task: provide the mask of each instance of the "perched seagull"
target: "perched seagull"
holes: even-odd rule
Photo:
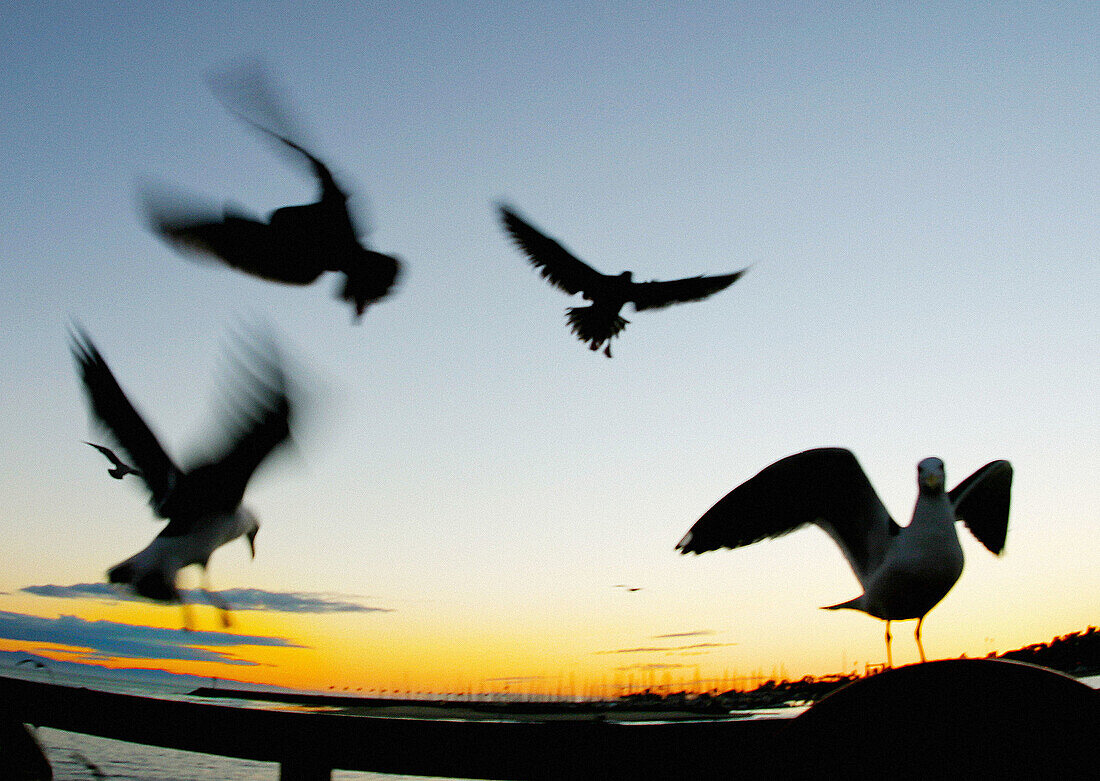
[[[500,206],[500,213],[505,227],[515,242],[544,278],[560,289],[570,294],[582,293],[584,299],[593,302],[590,306],[572,307],[567,310],[567,318],[575,335],[583,342],[588,342],[591,350],[596,351],[606,342],[605,355],[611,357],[610,340],[618,335],[629,322],[618,313],[627,302],[633,303],[635,311],[667,307],[673,304],[701,300],[728,287],[742,276],[747,269],[724,275],[694,277],[668,281],[633,282],[630,270],[615,276],[602,274],[574,256],[555,240],[543,234],[506,206]]]
[[[294,285],[309,285],[326,271],[339,272],[346,278],[337,295],[353,307],[357,320],[368,306],[384,298],[394,285],[402,266],[398,258],[369,249],[362,244],[348,209],[348,198],[324,163],[303,147],[286,137],[230,108],[237,117],[307,160],[320,188],[318,200],[314,203],[278,208],[265,223],[227,208],[220,214],[182,203],[179,199],[149,192],[145,194],[145,206],[153,231],[174,246],[220,260],[229,266],[262,279]]]
[[[151,493],[153,513],[169,522],[145,549],[108,570],[109,582],[127,585],[137,594],[154,600],[183,605],[185,625],[191,627],[189,614],[176,583],[178,570],[195,563],[203,570],[203,592],[221,610],[223,623],[229,625],[229,605],[209,587],[206,568],[213,551],[238,537],[246,537],[252,556],[259,523],[255,515],[240,503],[250,477],[265,458],[288,439],[291,406],[278,356],[262,356],[253,351],[254,364],[240,367],[245,380],[237,389],[231,418],[222,424],[223,445],[218,456],[184,469],[178,468],[126,396],[89,336],[77,327],[71,346],[94,415],[132,462]]]
[[[108,473],[112,478],[120,480],[129,474],[141,477],[140,471],[127,464],[118,458],[112,450],[104,446],[90,442],[84,443],[98,450],[111,462],[112,466],[108,469]]]
[[[719,548],[739,548],[766,538],[778,537],[808,524],[817,524],[839,545],[865,592],[857,598],[824,608],[859,610],[886,621],[886,645],[888,665],[892,666],[890,623],[894,620],[917,619],[915,636],[922,663],[926,659],[920,636],[924,616],[949,592],[963,570],[963,554],[954,525],[961,519],[980,542],[995,555],[1003,551],[1007,530],[1013,469],[1007,460],[992,461],[947,492],[944,465],[940,458],[927,458],[918,463],[918,497],[910,524],[900,528],[890,516],[853,454],[844,448],[825,448],[806,451],[779,460],[730,492],[699,519],[676,546],[683,553],[701,553]]]

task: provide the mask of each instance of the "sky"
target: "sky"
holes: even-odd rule
[[[1009,459],[1016,470],[1006,552],[995,558],[960,526],[967,569],[922,630],[929,657],[983,656],[1081,629],[1100,620],[1100,446],[1100,271],[1100,66],[1094,42],[1100,11],[1093,3],[250,3],[178,4],[52,2],[0,4],[0,309],[0,454],[0,649],[121,668],[144,667],[304,688],[403,691],[613,692],[624,687],[702,685],[845,671],[884,661],[883,623],[858,612],[818,610],[860,593],[838,548],[816,527],[734,551],[680,557],[673,547],[699,516],[736,485],[783,456],[820,445],[851,448],[898,523],[909,522],[920,459],[941,456],[952,485],[992,459]],[[181,458],[201,446],[227,375],[225,353],[234,333],[266,323],[284,348],[302,390],[293,451],[256,474],[245,500],[262,521],[254,562],[240,541],[214,554],[209,577],[238,606],[228,630],[209,606],[196,612],[200,632],[183,633],[179,608],[128,599],[104,586],[106,569],[145,546],[157,530],[140,484],[109,480],[102,457],[81,441],[97,439],[66,342],[72,322],[83,325],[168,450]],[[351,192],[371,247],[400,256],[406,269],[395,292],[354,324],[329,275],[307,288],[281,286],[182,257],[146,230],[137,193],[157,182],[259,215],[315,197],[313,182],[228,113],[208,88],[211,72],[258,60],[276,76],[305,143]],[[600,271],[658,280],[751,268],[735,285],[703,302],[633,315],[609,360],[569,334],[564,308],[580,303],[545,283],[506,237],[495,210],[505,202]],[[895,624],[894,663],[918,658],[907,624]]]

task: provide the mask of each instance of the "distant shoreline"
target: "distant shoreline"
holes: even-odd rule
[[[795,681],[767,681],[753,690],[704,693],[677,692],[664,694],[647,690],[608,700],[584,700],[536,699],[530,700],[484,699],[424,699],[376,697],[336,694],[245,689],[230,687],[198,687],[188,693],[196,697],[250,700],[308,707],[347,709],[363,715],[402,717],[484,719],[505,717],[519,719],[530,718],[644,720],[652,717],[664,720],[693,720],[737,717],[737,712],[808,705],[844,686],[866,676],[834,674],[820,677],[807,676]],[[1092,625],[1085,630],[999,654],[991,654],[985,658],[1031,663],[1079,678],[1100,675],[1100,629]]]

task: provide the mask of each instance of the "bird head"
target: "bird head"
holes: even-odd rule
[[[936,457],[930,457],[922,460],[918,465],[918,484],[920,490],[936,493],[944,490],[946,481],[944,464],[942,460]]]
[[[401,264],[397,257],[383,254],[364,249],[362,261],[353,268],[344,268],[345,280],[339,292],[339,297],[354,306],[356,321],[360,318],[369,305],[378,301],[386,295],[395,282],[399,273]]]

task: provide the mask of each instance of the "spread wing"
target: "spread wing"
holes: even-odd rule
[[[236,364],[237,375],[226,405],[228,412],[219,424],[220,429],[209,436],[215,443],[205,457],[189,463],[177,486],[161,510],[182,522],[209,513],[234,510],[239,504],[249,481],[259,465],[290,436],[291,403],[286,380],[277,352],[271,345],[251,347]]]
[[[230,106],[227,106],[228,110],[241,120],[255,129],[281,143],[289,149],[302,155],[309,163],[315,176],[321,186],[321,199],[337,199],[341,201],[347,201],[347,195],[337,184],[329,168],[319,159],[300,145],[243,114]]]
[[[140,472],[142,478],[152,493],[153,506],[158,507],[170,491],[178,476],[179,470],[166,453],[156,437],[125,395],[102,356],[83,329],[75,328],[72,338],[71,348],[94,416],[110,434]]]
[[[702,516],[676,546],[683,553],[701,553],[719,548],[737,548],[768,538],[778,537],[808,524],[816,524],[825,530],[841,548],[860,581],[878,566],[891,537],[899,530],[852,453],[841,448],[825,448],[806,451],[781,459],[731,491]]]
[[[647,309],[662,308],[674,304],[701,300],[730,286],[742,276],[748,269],[744,269],[731,274],[711,276],[701,276],[669,281],[653,281],[633,284],[630,297],[634,304],[635,309],[639,311]]]
[[[948,493],[955,511],[956,520],[961,520],[980,542],[994,554],[1000,554],[1004,548],[1007,531],[1013,473],[1011,465],[1007,460],[998,460],[989,463],[970,475]]]
[[[505,227],[515,242],[544,278],[565,292],[573,294],[599,286],[604,275],[587,265],[569,252],[556,241],[543,234],[521,218],[510,208],[501,205],[500,214]]]
[[[148,189],[142,197],[144,208],[152,231],[177,249],[196,254],[199,258],[216,260],[251,275],[271,281],[303,285],[311,283],[324,271],[324,267],[307,253],[300,252],[300,239],[293,231],[279,230],[266,223],[229,211],[219,212],[199,204],[198,200],[162,189]]]

